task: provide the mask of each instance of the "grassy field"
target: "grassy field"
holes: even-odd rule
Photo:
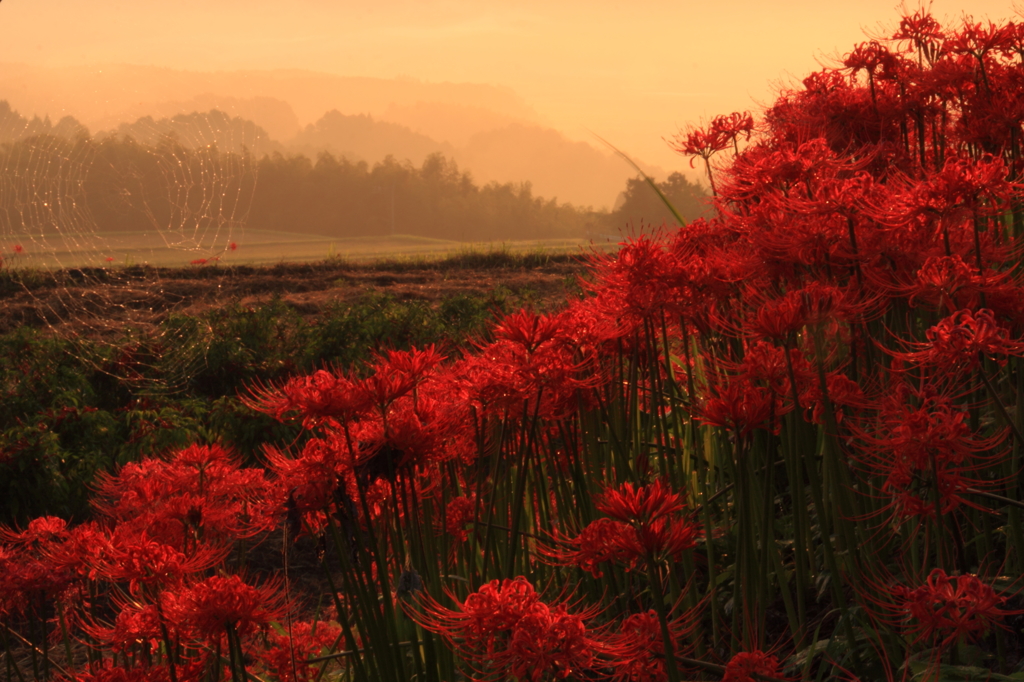
[[[5,238],[7,261],[10,266],[48,269],[147,264],[162,267],[227,263],[235,265],[253,265],[286,262],[310,262],[336,258],[359,262],[387,259],[439,259],[468,252],[505,251],[515,253],[544,251],[554,254],[575,253],[590,247],[590,241],[561,239],[496,242],[463,242],[406,235],[393,235],[377,237],[331,238],[317,235],[251,230],[238,230],[200,238],[170,232],[73,234],[10,235]],[[21,246],[22,252],[10,257],[14,245]]]

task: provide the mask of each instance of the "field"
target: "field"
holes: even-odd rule
[[[183,267],[198,261],[236,265],[276,264],[290,262],[314,262],[326,259],[340,259],[353,262],[366,262],[384,259],[400,260],[419,259],[435,260],[464,253],[506,251],[514,253],[541,252],[555,254],[578,253],[592,245],[587,240],[529,240],[502,242],[462,242],[405,235],[332,239],[324,236],[287,232],[274,232],[237,228],[216,235],[153,231],[134,233],[112,232],[20,234],[4,235],[8,246],[19,245],[23,248],[14,261],[15,266],[44,269],[149,265],[155,267]]]
[[[192,267],[114,266],[81,271],[81,276],[70,276],[67,271],[36,271],[26,267],[9,274],[8,291],[0,301],[0,333],[24,326],[53,328],[63,334],[119,334],[127,327],[153,330],[172,313],[199,316],[228,304],[255,309],[276,299],[305,317],[319,315],[332,306],[353,305],[368,297],[385,296],[400,301],[417,301],[435,307],[444,300],[460,296],[485,300],[496,292],[520,298],[523,302],[543,307],[565,300],[568,292],[578,290],[576,276],[582,272],[581,257],[549,250],[527,251],[525,245],[515,245],[506,250],[462,250],[455,255],[431,259],[426,253],[400,249],[381,261],[338,257],[311,263],[278,263],[267,266],[234,264],[234,259]],[[379,241],[372,248],[383,248]]]

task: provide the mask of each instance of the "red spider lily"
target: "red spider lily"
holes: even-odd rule
[[[15,545],[36,547],[48,545],[54,542],[58,542],[66,538],[68,534],[68,530],[66,521],[57,517],[47,516],[31,520],[25,530],[20,533],[0,525],[0,541]]]
[[[974,639],[988,631],[994,625],[999,625],[1003,616],[1017,613],[999,608],[1007,599],[998,595],[992,587],[984,583],[976,575],[968,574],[950,577],[941,569],[933,569],[922,586],[914,588],[897,585],[891,589],[907,619],[914,622],[908,625],[907,633],[916,642],[930,642],[945,647],[965,639]]]
[[[419,377],[415,377],[407,373],[391,371],[386,365],[378,364],[374,367],[374,372],[369,376],[355,384],[354,389],[357,395],[361,396],[364,402],[374,410],[377,416],[385,420],[392,404],[396,401],[410,393],[418,382]]]
[[[504,637],[526,613],[531,606],[540,601],[540,597],[529,582],[523,576],[515,579],[494,580],[484,585],[476,592],[472,594],[455,610],[447,609],[424,594],[423,626],[452,640],[461,639],[463,643],[455,642],[457,646],[492,655],[504,646]]]
[[[599,565],[607,561],[628,561],[636,557],[630,550],[630,546],[639,546],[636,529],[627,523],[615,519],[601,518],[590,523],[575,537],[563,537],[555,531],[555,540],[573,549],[562,549],[555,547],[540,547],[539,552],[555,565],[576,566],[591,573],[596,579],[604,575]]]
[[[893,40],[909,42],[918,52],[920,59],[932,62],[938,57],[940,47],[944,39],[945,34],[938,21],[933,18],[931,14],[922,8],[910,15],[901,18],[898,31],[892,35]]]
[[[685,509],[682,494],[672,492],[660,478],[651,484],[642,486],[636,486],[627,482],[614,489],[607,489],[595,499],[595,507],[600,511],[617,520],[628,523],[648,523],[680,512]]]
[[[785,350],[766,341],[758,341],[745,350],[743,361],[737,366],[732,363],[722,362],[723,367],[731,371],[737,371],[742,379],[752,384],[762,383],[786,401],[792,397],[791,383],[789,373],[790,364],[799,388],[817,381],[817,376],[799,348],[790,348],[789,353],[789,365],[787,365]],[[785,406],[783,410],[788,411],[792,406]]]
[[[987,207],[992,210],[996,210],[1007,201],[1013,190],[1012,185],[1006,180],[1007,170],[1002,158],[987,155],[979,159],[952,156],[945,161],[942,171],[923,183],[915,183],[914,188],[919,209],[927,209],[941,213],[946,212],[956,205],[975,210]]]
[[[968,19],[960,30],[952,35],[944,41],[943,50],[951,54],[967,54],[973,56],[979,63],[984,75],[986,58],[991,52],[1012,53],[1014,38],[1014,31],[1011,25],[999,26],[990,21],[987,26],[980,22],[972,22]]]
[[[849,221],[847,217],[837,212],[814,215],[795,214],[790,210],[772,210],[768,205],[764,205],[748,218],[763,228],[752,235],[758,249],[774,268],[805,266],[815,272],[827,272],[834,268],[844,273],[849,266],[857,263],[857,256],[851,248]]]
[[[590,337],[598,342],[621,344],[638,334],[647,333],[648,324],[658,330],[667,320],[681,319],[706,326],[709,304],[727,297],[734,287],[732,283],[750,275],[748,259],[743,254],[723,253],[725,226],[698,219],[669,239],[663,234],[643,234],[622,244],[616,256],[604,255],[592,257],[590,263],[594,275],[593,282],[583,281],[582,285],[596,295],[575,304],[572,309],[589,313],[586,328]],[[619,348],[601,344],[597,348],[619,353]]]
[[[4,585],[0,593],[0,618],[6,618],[14,614],[24,615],[31,612],[47,601],[65,593],[75,583],[75,576],[68,571],[56,569],[52,563],[19,549],[10,549],[0,545],[0,584]]]
[[[839,372],[829,372],[826,376],[826,389],[828,401],[832,407],[837,423],[842,422],[845,414],[843,407],[862,408],[866,406],[867,402],[860,386],[843,373]],[[799,390],[799,398],[801,407],[810,411],[809,420],[813,423],[821,425],[825,423],[824,416],[826,407],[825,400],[818,377],[814,376],[806,381]]]
[[[292,624],[288,633],[282,633],[272,630],[268,632],[268,647],[257,654],[260,661],[280,682],[309,682],[319,677],[320,664],[310,665],[306,660],[319,656],[335,647],[340,638],[341,630],[339,626],[321,621],[303,621]]]
[[[876,41],[872,40],[856,47],[845,59],[843,64],[855,74],[864,70],[868,75],[868,81],[873,100],[876,99],[875,80],[877,72],[884,74],[895,69],[899,59],[885,46]]]
[[[461,359],[452,366],[450,373],[451,381],[459,390],[462,400],[472,409],[483,415],[502,415],[508,410],[517,415],[525,398],[520,392],[520,388],[515,380],[515,372],[507,353],[497,346],[484,348],[480,352]]]
[[[611,679],[615,682],[665,682],[668,678],[665,662],[665,644],[659,620],[654,610],[629,615],[622,623],[618,632],[609,637],[608,648],[614,652],[611,663],[613,668]],[[669,635],[671,639],[671,650],[678,655],[686,652],[690,647],[686,639],[699,623],[694,612],[675,618],[668,622]]]
[[[916,280],[913,284],[904,287],[900,293],[907,296],[911,305],[926,302],[952,313],[960,309],[975,309],[983,294],[987,299],[994,297],[1003,298],[1011,296],[1016,287],[1009,283],[1007,275],[991,270],[980,273],[973,267],[964,262],[960,255],[955,254],[951,256],[933,256],[926,259],[917,273]]]
[[[167,594],[167,611],[169,619],[180,627],[194,632],[198,637],[207,641],[218,641],[230,626],[241,636],[258,629],[262,629],[283,618],[287,610],[287,601],[280,591],[280,581],[273,580],[258,586],[250,585],[239,575],[216,575]]]
[[[421,612],[409,613],[425,629],[442,634],[473,666],[481,666],[478,670],[485,680],[501,680],[511,674],[521,679],[536,681],[549,674],[559,680],[592,667],[595,654],[602,646],[586,629],[585,621],[594,615],[593,611],[571,614],[565,604],[550,605],[543,602],[530,583],[523,576],[512,580],[495,580],[486,584],[453,609],[448,609],[424,593],[420,597]]]
[[[564,605],[550,607],[540,601],[529,608],[512,629],[507,648],[502,657],[506,659],[509,671],[518,679],[536,682],[552,674],[555,679],[564,679],[572,675],[581,673],[593,667],[595,643],[588,635],[586,626],[579,615],[568,613]]]
[[[735,234],[728,224],[719,219],[706,220],[702,218],[690,223],[685,230],[678,230],[668,243],[668,253],[671,258],[668,274],[671,290],[669,311],[698,324],[709,305],[727,300],[734,292],[735,287],[733,283],[743,281],[755,276],[761,268],[757,258],[743,244],[737,243]]]
[[[779,419],[786,409],[776,394],[771,390],[754,385],[742,378],[735,378],[726,385],[715,387],[698,411],[698,418],[705,424],[726,428],[744,436],[759,428],[763,428],[777,434],[781,426]]]
[[[903,353],[893,353],[896,358],[927,366],[942,366],[950,369],[971,370],[978,368],[983,356],[989,356],[1001,363],[1005,362],[1005,356],[1019,356],[1024,353],[1024,343],[1010,339],[1008,331],[999,325],[990,309],[982,309],[977,311],[960,310],[945,318],[926,332],[927,343],[914,344],[921,350]]]
[[[878,302],[876,298],[863,296],[850,289],[811,281],[801,288],[791,290],[779,297],[766,300],[759,308],[755,316],[747,321],[747,330],[760,338],[784,340],[792,333],[807,325],[819,325],[864,318],[869,315],[877,314]],[[755,302],[765,299],[765,293],[752,290],[749,297]]]
[[[405,374],[417,384],[425,380],[434,368],[444,361],[445,357],[436,351],[436,347],[432,344],[421,350],[413,346],[407,351],[400,351],[390,350],[386,352],[386,358],[381,358],[379,363],[385,371],[389,370]]]
[[[779,679],[779,663],[776,657],[757,650],[746,652],[740,652],[734,655],[726,664],[722,682],[756,682],[759,676],[764,676]]]
[[[476,493],[456,497],[449,501],[445,511],[445,531],[459,543],[464,542],[468,536],[467,525],[473,521],[476,510]]]
[[[340,486],[347,488],[350,482],[354,486],[352,458],[344,438],[337,434],[327,434],[327,438],[312,438],[307,441],[298,455],[294,457],[276,448],[266,446],[264,453],[268,468],[276,478],[278,494],[278,509],[288,508],[289,512],[301,515],[292,521],[293,540],[308,529],[317,532],[321,529],[319,513],[328,508]]]
[[[591,359],[598,357],[603,351],[610,350],[614,344],[620,341],[629,334],[630,330],[620,317],[609,313],[607,305],[597,296],[574,300],[563,313],[567,331],[576,344],[576,351],[580,357]],[[586,370],[593,373],[602,373],[605,369],[600,362],[587,362]],[[589,286],[590,282],[582,282],[581,286]],[[596,377],[597,382],[601,381],[602,374]]]
[[[952,156],[945,159],[942,171],[929,173],[926,179],[892,182],[885,198],[880,195],[875,199],[885,203],[868,211],[871,216],[894,230],[892,250],[896,253],[914,253],[906,248],[916,242],[925,255],[938,255],[933,252],[940,248],[947,255],[972,252],[976,269],[983,270],[988,264],[997,265],[1008,258],[1007,249],[998,245],[999,234],[983,229],[988,216],[998,215],[1006,206],[1015,188],[1006,180],[1007,168],[1000,158],[985,156],[980,159]]]
[[[151,458],[125,465],[116,475],[100,474],[96,482],[97,494],[92,504],[101,514],[184,547],[199,540],[233,539],[252,536],[273,526],[276,522],[269,507],[270,488],[263,471],[258,469],[243,469],[229,452],[217,445],[186,447],[173,452],[167,461]]]
[[[945,515],[963,504],[975,506],[963,497],[968,488],[987,488],[993,483],[971,475],[1001,458],[997,448],[1006,437],[1006,429],[984,439],[969,432],[964,410],[956,406],[950,398],[936,393],[927,385],[924,390],[911,394],[905,385],[900,384],[889,390],[881,406],[877,430],[873,433],[855,425],[848,426],[863,446],[856,456],[871,472],[883,476],[882,492],[891,497],[894,511],[902,517],[930,517],[936,514],[935,496],[939,498],[939,511]]]
[[[657,235],[641,235],[624,243],[614,258],[607,256],[593,263],[595,275],[594,282],[584,284],[597,294],[595,303],[601,306],[601,311],[622,326],[624,335],[632,333],[646,320],[653,319],[674,302],[671,286],[675,266],[674,259],[667,253],[663,240]]]
[[[805,190],[806,185],[818,169],[836,164],[836,156],[823,138],[771,145],[755,145],[739,156],[730,168],[720,191],[722,199],[744,205],[761,204],[775,196],[787,196],[792,190]]]
[[[607,546],[600,555],[606,556],[615,548],[615,558],[633,559],[648,561],[651,557],[674,556],[685,550],[693,548],[700,533],[699,529],[681,514],[684,508],[682,495],[670,491],[660,479],[651,484],[635,487],[627,482],[615,489],[607,489],[595,499],[595,508],[627,526],[632,532],[606,525],[596,527],[593,532],[602,534],[604,540],[610,540],[615,543],[615,547]]]
[[[91,576],[108,542],[108,534],[96,522],[87,522],[69,529],[61,535],[60,542],[50,542],[40,547],[40,552],[57,572],[67,571],[81,578],[86,578]]]
[[[585,371],[590,362],[577,353],[577,340],[573,337],[569,326],[570,316],[564,313],[553,316],[539,316],[524,312],[494,331],[500,336],[494,342],[480,348],[476,354],[456,364],[448,375],[456,384],[464,396],[465,404],[486,415],[517,418],[524,414],[541,414],[554,420],[576,408],[579,392],[595,384],[598,379]]]
[[[691,168],[698,157],[703,159],[713,193],[718,194],[710,164],[711,157],[732,145],[736,153],[739,153],[738,140],[741,135],[745,135],[745,139],[749,140],[753,127],[753,117],[747,112],[735,112],[729,115],[717,116],[705,129],[691,128],[675,136],[673,149],[678,153],[694,157],[691,161]]]
[[[493,327],[494,338],[510,341],[521,346],[529,354],[535,352],[541,345],[554,340],[561,331],[562,322],[559,316],[537,315],[527,310],[522,310],[507,316]]]
[[[141,646],[143,655],[148,655],[158,650],[163,643],[165,634],[176,639],[178,633],[173,623],[168,623],[156,603],[142,604],[130,602],[121,604],[113,625],[109,627],[93,624],[83,625],[84,632],[113,651],[119,653],[131,651],[133,647]]]
[[[693,128],[676,136],[675,140],[676,144],[675,150],[682,154],[701,158],[707,160],[716,153],[736,144],[740,136],[745,135],[748,140],[753,129],[753,118],[749,112],[733,112],[732,114],[715,117],[707,127],[703,129]]]
[[[30,521],[26,529],[20,532],[0,525],[0,593],[0,617],[16,613],[24,615],[51,600],[56,600],[65,607],[79,603],[83,595],[84,579],[90,577],[93,569],[89,561],[99,553],[100,543],[104,538],[93,522],[70,530],[64,520],[54,517],[42,517]],[[69,623],[75,616],[69,613]]]
[[[353,426],[352,435],[359,443],[353,467],[361,479],[374,480],[382,476],[392,479],[399,473],[407,473],[418,467],[441,463],[463,457],[471,447],[466,441],[467,427],[452,418],[452,404],[439,400],[445,395],[432,390],[437,387],[431,382],[417,398],[406,397],[393,403],[387,413],[386,420],[365,420]]]
[[[808,315],[806,308],[806,300],[797,289],[780,297],[769,300],[759,307],[756,314],[748,323],[750,329],[756,337],[781,341],[787,339],[793,333],[799,330],[807,323]]]
[[[310,375],[290,379],[280,386],[273,386],[252,390],[250,395],[241,397],[242,401],[250,408],[270,415],[280,420],[290,413],[297,412],[301,417],[304,427],[314,428],[328,418],[343,422],[350,421],[368,412],[372,406],[365,392],[357,391],[358,382],[347,376],[325,370],[319,370]]]
[[[114,582],[129,582],[129,593],[136,595],[141,594],[144,587],[163,589],[177,587],[188,577],[197,574],[223,562],[231,548],[200,545],[189,555],[150,537],[145,533],[126,528],[118,528],[113,534],[91,568],[97,577]]]

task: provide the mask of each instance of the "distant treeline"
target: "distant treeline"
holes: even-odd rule
[[[475,185],[470,174],[439,153],[429,156],[419,167],[390,157],[372,166],[323,153],[314,161],[305,156],[266,155],[258,160],[246,151],[222,151],[214,144],[200,147],[184,146],[173,132],[147,144],[128,136],[90,137],[84,129],[69,137],[43,133],[0,144],[0,234],[54,231],[174,231],[199,241],[230,223],[257,229],[347,237],[403,234],[468,241],[615,236],[619,231],[670,220],[669,213],[642,180],[630,180],[613,212],[597,212],[534,196],[529,183]],[[687,220],[702,214],[706,197],[703,188],[677,173],[658,185]]]
[[[395,233],[467,241],[582,237],[602,215],[533,196],[530,183],[475,186],[469,173],[461,172],[455,163],[439,154],[429,155],[419,168],[390,157],[371,167],[364,162],[353,163],[322,152],[315,162],[304,156],[266,155],[257,165],[258,181],[248,222],[249,227],[267,229],[289,229],[335,236],[369,236]]]

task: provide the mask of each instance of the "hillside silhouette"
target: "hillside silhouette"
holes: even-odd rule
[[[512,123],[504,132],[476,134],[462,150],[395,124],[331,111],[284,147],[254,122],[215,110],[157,119],[145,117],[93,135],[70,115],[57,123],[23,116],[0,100],[0,234],[63,233],[70,225],[82,233],[177,233],[176,242],[197,245],[229,224],[276,232],[344,238],[401,234],[462,241],[583,238],[616,239],[618,234],[674,222],[670,213],[643,179],[630,178],[623,187],[608,181],[600,190],[619,197],[615,211],[597,210],[562,200],[528,182],[503,182],[473,175],[459,161],[460,154],[481,159],[499,153],[515,164],[513,173],[536,174],[540,183],[555,181],[540,170],[546,163],[551,174],[582,163],[595,170],[590,179],[612,171],[612,164],[587,144],[570,142],[554,131]],[[658,186],[688,221],[706,211],[706,191],[677,172]],[[398,147],[415,150],[419,157],[400,159],[386,151]],[[291,151],[299,143],[316,154]]]
[[[430,154],[441,153],[451,156],[455,149],[449,144],[441,143],[427,136],[417,133],[402,125],[376,120],[368,115],[345,115],[335,110],[328,112],[315,123],[309,125],[289,142],[290,151],[314,158],[323,151],[355,161],[377,163],[390,156],[408,160],[415,165],[420,165]]]
[[[91,131],[118,131],[123,124],[131,126],[148,116],[155,122],[214,109],[253,123],[268,134],[257,153],[303,154],[313,160],[322,151],[375,165],[389,156],[419,165],[431,154],[439,152],[452,159],[480,185],[529,182],[536,194],[581,206],[610,209],[634,170],[596,143],[574,141],[552,128],[519,96],[509,88],[469,83],[430,83],[408,78],[391,79],[348,77],[298,70],[195,72],[145,66],[113,65],[50,68],[0,64],[0,94],[16,108],[26,113],[71,112]],[[665,178],[669,172],[642,164],[649,174]]]
[[[71,139],[83,134],[88,134],[87,129],[77,120],[71,116],[62,117],[57,124],[53,124],[48,116],[41,118],[37,116],[30,119],[13,110],[7,100],[0,100],[0,143],[13,142],[30,137],[44,135],[51,135]]]
[[[207,112],[176,115],[170,118],[155,119],[148,116],[129,124],[124,122],[115,130],[100,134],[120,138],[129,137],[143,145],[158,146],[164,138],[170,138],[176,143],[192,149],[214,146],[224,151],[237,152],[246,151],[257,157],[272,153],[282,153],[286,149],[279,143],[274,141],[264,129],[251,121],[214,109]]]

